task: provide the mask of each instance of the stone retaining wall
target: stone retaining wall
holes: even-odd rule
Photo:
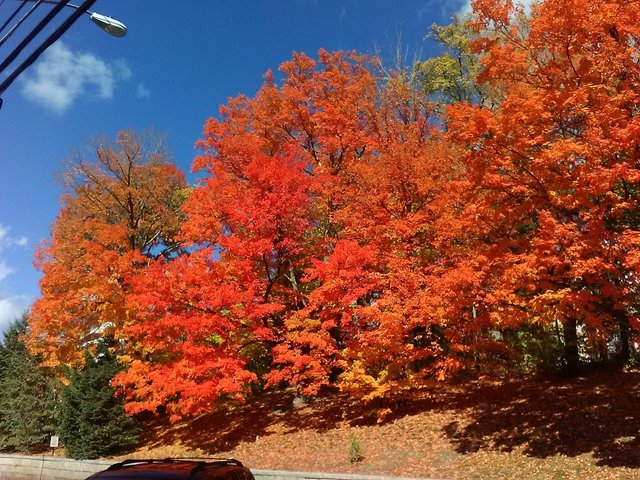
[[[8,455],[0,454],[0,479],[5,480],[84,480],[93,473],[104,469],[114,462],[102,461],[78,461],[48,456],[28,456]]]
[[[25,456],[0,454],[0,480],[84,480],[93,473],[107,468],[114,461],[94,460],[79,461],[49,456]],[[370,476],[347,474],[334,474],[315,472],[297,472],[250,469],[257,480],[420,480],[418,479],[403,479],[399,477]]]

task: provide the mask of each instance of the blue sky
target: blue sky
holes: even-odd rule
[[[218,106],[239,93],[253,95],[259,87],[264,73],[290,58],[293,51],[304,52],[315,57],[320,48],[354,50],[371,54],[377,49],[390,58],[399,34],[411,57],[420,50],[422,59],[433,54],[433,45],[423,39],[432,23],[448,24],[452,14],[465,8],[465,0],[234,0],[98,0],[92,10],[120,19],[129,27],[128,35],[122,38],[109,37],[86,18],[82,18],[5,92],[0,117],[0,162],[2,166],[0,196],[0,331],[38,296],[38,273],[32,265],[34,249],[46,237],[59,209],[60,186],[55,180],[72,151],[86,144],[89,139],[103,133],[112,138],[119,129],[130,128],[141,130],[151,128],[168,135],[168,143],[177,164],[187,172],[196,153],[193,148],[208,117],[217,115]],[[0,2],[0,23],[13,11],[12,0]]]

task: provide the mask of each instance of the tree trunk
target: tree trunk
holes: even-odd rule
[[[618,361],[621,367],[630,361],[630,328],[629,319],[625,312],[618,309],[613,315],[618,326],[620,337],[620,346],[618,356]]]
[[[577,336],[577,321],[574,319],[567,319],[562,322],[564,345],[563,351],[565,372],[570,375],[578,372],[579,364],[578,339]]]

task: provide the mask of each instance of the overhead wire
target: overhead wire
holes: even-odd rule
[[[86,13],[96,0],[85,0],[58,28],[37,47],[35,51],[17,67],[15,71],[6,78],[0,85],[0,96],[27,67],[34,63],[41,54],[67,31],[79,17]],[[19,47],[23,44],[29,43],[44,27],[59,11],[55,7],[49,15],[54,15],[47,20],[47,17],[28,35]],[[0,65],[0,73],[8,64],[9,58]],[[69,2],[62,0],[60,9]]]
[[[65,0],[61,0],[54,8],[50,10],[48,14],[32,29],[18,45],[7,57],[0,65],[0,74],[12,63],[27,46],[60,12],[66,5],[69,2]],[[0,41],[0,45],[5,41],[7,36],[11,34],[14,29],[15,31],[16,25],[9,33]],[[41,0],[39,0],[34,7],[35,8],[41,4]],[[30,14],[31,11],[27,13]]]
[[[0,46],[2,46],[19,26],[45,1],[41,0],[38,0],[29,10],[0,40]],[[5,28],[9,21],[13,19],[13,18],[25,4],[27,4],[29,0],[23,0],[22,4],[5,24],[0,30],[0,32]],[[0,68],[0,72],[2,71]]]
[[[28,0],[22,0],[22,2],[18,5],[14,11],[10,16],[2,25],[0,28],[0,32],[5,29],[24,7],[28,2]],[[2,3],[0,3],[0,8],[4,2],[4,0],[2,0]]]
[[[22,0],[21,4],[17,7],[7,20],[4,22],[0,28],[0,34],[7,27],[20,12],[26,5],[28,2],[28,0]],[[0,5],[1,7],[3,2],[4,4],[4,0],[2,0],[2,4],[1,2]]]

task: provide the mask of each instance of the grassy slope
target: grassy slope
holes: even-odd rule
[[[566,380],[535,380],[500,382],[485,380],[424,391],[392,406],[391,413],[381,420],[374,411],[362,411],[337,394],[294,407],[292,393],[273,392],[240,406],[229,407],[187,422],[171,425],[159,419],[146,430],[143,447],[130,456],[145,457],[184,456],[234,456],[251,468],[375,474],[448,478],[524,478],[549,479],[572,478],[625,479],[640,478],[640,372],[600,374]],[[358,439],[364,458],[359,463],[350,463],[347,457],[352,434]]]

